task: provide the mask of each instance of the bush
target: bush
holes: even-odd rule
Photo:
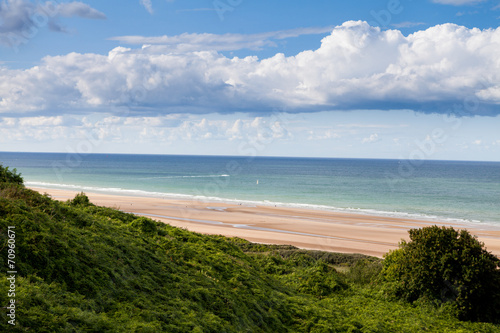
[[[399,297],[411,302],[424,298],[442,303],[447,302],[452,302],[461,320],[500,322],[500,260],[483,248],[484,244],[465,230],[458,231],[452,228],[433,226],[420,229],[413,229],[409,231],[411,242],[401,242],[399,249],[386,255],[383,272],[385,279],[393,282],[393,292]]]
[[[319,297],[324,297],[348,288],[347,284],[341,279],[339,275],[334,269],[330,269],[326,263],[320,261],[315,266],[305,269],[302,273],[296,274],[299,280],[297,289],[301,292]]]
[[[9,167],[3,167],[0,163],[0,182],[7,183],[13,183],[19,185],[23,185],[23,179],[20,174],[18,174],[16,169],[10,170],[9,171]]]
[[[301,250],[288,246],[253,244],[240,239],[198,234],[113,209],[89,204],[82,195],[72,205],[70,200],[64,203],[15,184],[0,182],[0,250],[6,259],[9,242],[8,227],[16,226],[16,326],[9,325],[4,311],[0,326],[0,332],[280,332],[500,332],[500,324],[460,322],[450,315],[451,302],[437,310],[428,302],[407,303],[388,299],[381,293],[382,287],[374,283],[362,284],[376,274],[379,259],[347,254],[335,254]],[[0,304],[9,304],[9,284],[0,282]],[[7,281],[8,260],[0,260],[0,280]],[[351,268],[347,277],[333,268],[337,265]]]
[[[144,217],[139,217],[130,223],[131,228],[137,229],[144,233],[156,233],[157,231],[157,227],[156,222],[148,218]]]
[[[73,206],[86,206],[84,207],[91,205],[89,198],[88,198],[84,192],[82,192],[78,194],[70,201],[70,205]]]
[[[382,263],[378,261],[372,261],[365,259],[364,260],[360,260],[354,263],[349,269],[346,275],[350,281],[360,284],[367,284],[371,283],[375,281],[379,275],[382,268]]]

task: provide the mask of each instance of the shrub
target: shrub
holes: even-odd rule
[[[484,244],[465,230],[458,231],[452,228],[433,226],[420,229],[413,229],[409,231],[411,242],[401,242],[399,249],[386,255],[383,272],[385,279],[393,282],[393,292],[399,297],[411,302],[424,298],[440,302],[452,302],[460,319],[465,320],[498,322],[500,318],[500,260],[483,248]]]
[[[348,288],[347,284],[343,281],[337,272],[333,269],[329,268],[327,264],[321,261],[319,261],[315,266],[305,269],[302,273],[298,275],[299,280],[297,289],[301,292],[319,297],[323,297],[331,295],[333,293],[344,290]]]
[[[82,192],[78,194],[70,201],[70,205],[73,206],[87,206],[91,205],[89,198],[88,198],[84,192]]]
[[[157,231],[157,227],[156,222],[148,218],[144,217],[139,217],[130,223],[130,227],[137,229],[144,233],[156,233]]]
[[[13,183],[19,185],[23,185],[23,179],[20,174],[18,174],[16,169],[10,170],[9,171],[9,167],[3,167],[0,163],[0,182],[9,183]]]
[[[379,275],[382,268],[382,263],[378,261],[372,261],[365,259],[364,260],[360,260],[354,263],[349,269],[346,275],[350,281],[360,284],[367,284],[371,283],[375,281]]]

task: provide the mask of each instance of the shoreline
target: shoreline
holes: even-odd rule
[[[433,224],[435,223],[456,226],[462,228],[469,228],[483,230],[500,230],[500,222],[483,221],[474,219],[461,218],[457,216],[453,217],[439,216],[422,213],[410,213],[396,210],[388,211],[384,211],[366,208],[342,208],[320,204],[313,204],[262,200],[238,199],[187,194],[159,192],[154,192],[142,190],[111,188],[101,188],[89,186],[83,186],[56,184],[52,184],[40,182],[25,182],[26,187],[31,188],[35,188],[41,190],[56,190],[67,191],[77,193],[81,192],[124,197],[144,197],[156,199],[190,201],[231,205],[273,207],[313,210],[324,211],[343,214],[363,215],[382,218],[393,218],[407,220],[413,220],[424,221]]]
[[[180,199],[131,196],[86,192],[91,202],[97,205],[110,207],[163,222],[176,227],[184,228],[191,231],[208,234],[218,234],[230,237],[238,237],[257,243],[293,245],[305,249],[350,253],[359,253],[381,257],[390,250],[396,249],[401,239],[409,240],[407,230],[431,225],[448,226],[468,230],[484,243],[488,251],[500,257],[500,230],[485,229],[461,223],[440,222],[407,218],[392,217],[291,207],[253,206],[241,204]],[[48,194],[54,199],[64,201],[73,198],[79,191],[44,188],[28,186],[32,190]]]

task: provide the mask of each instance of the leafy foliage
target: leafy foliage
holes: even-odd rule
[[[460,318],[466,320],[500,322],[500,260],[484,249],[483,244],[465,230],[458,231],[452,228],[433,226],[409,231],[411,242],[402,242],[399,249],[388,254],[384,264],[384,274],[387,280],[395,282],[394,291],[397,296],[411,302],[423,297],[441,302],[452,302]]]
[[[291,317],[283,315],[279,317],[275,313],[288,313],[284,295],[274,291],[267,278],[258,271],[239,248],[229,242],[171,227],[145,218],[119,212],[111,209],[82,204],[86,202],[82,195],[66,203],[57,202],[28,189],[22,189],[13,198],[0,198],[2,243],[6,242],[5,229],[10,225],[16,225],[16,246],[18,271],[20,275],[18,315],[19,328],[47,327],[47,331],[68,331],[90,327],[95,331],[152,331],[184,332],[208,327],[215,332],[234,330],[268,331],[281,329]],[[53,294],[43,298],[32,294],[41,288],[46,291],[54,290]],[[1,272],[6,272],[5,262],[1,261]],[[1,299],[4,305],[6,294],[2,290]]]
[[[387,298],[382,285],[375,283],[381,260],[367,256],[300,250],[291,246],[253,244],[242,239],[198,234],[113,209],[93,205],[83,193],[66,202],[60,202],[28,189],[16,182],[0,182],[0,251],[2,258],[6,258],[7,226],[16,226],[16,326],[9,325],[4,311],[0,315],[0,332],[313,332],[420,332],[424,330],[434,332],[500,332],[500,326],[458,321],[448,307],[422,301],[412,305]],[[0,283],[0,304],[7,304],[8,284]],[[0,279],[6,282],[6,260],[0,260]]]
[[[0,166],[0,182],[10,183],[20,185],[24,184],[23,183],[23,179],[20,174],[18,174],[16,169],[10,170],[9,171],[9,167],[3,167],[1,163]]]
[[[87,206],[91,205],[89,198],[85,195],[86,194],[82,192],[78,194],[68,203],[72,206]]]
[[[363,285],[376,282],[380,273],[382,269],[382,262],[367,259],[359,260],[352,264],[346,275],[347,275],[348,279],[356,283]]]

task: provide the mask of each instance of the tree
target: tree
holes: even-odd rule
[[[7,183],[13,183],[18,185],[22,185],[23,183],[23,179],[20,174],[18,174],[16,169],[10,170],[9,171],[9,167],[3,167],[0,163],[0,182]]]
[[[83,206],[85,207],[91,205],[90,201],[86,194],[84,192],[80,192],[71,200],[69,202],[70,205],[73,206]]]
[[[393,251],[386,255],[384,263],[383,275],[386,280],[393,282],[393,292],[399,297],[411,302],[421,298],[425,298],[442,302],[452,302],[461,320],[500,322],[500,260],[495,256],[484,249],[484,244],[480,242],[466,230],[456,230],[451,227],[443,227],[433,226],[420,229],[409,230],[410,242],[400,242],[400,249]]]

